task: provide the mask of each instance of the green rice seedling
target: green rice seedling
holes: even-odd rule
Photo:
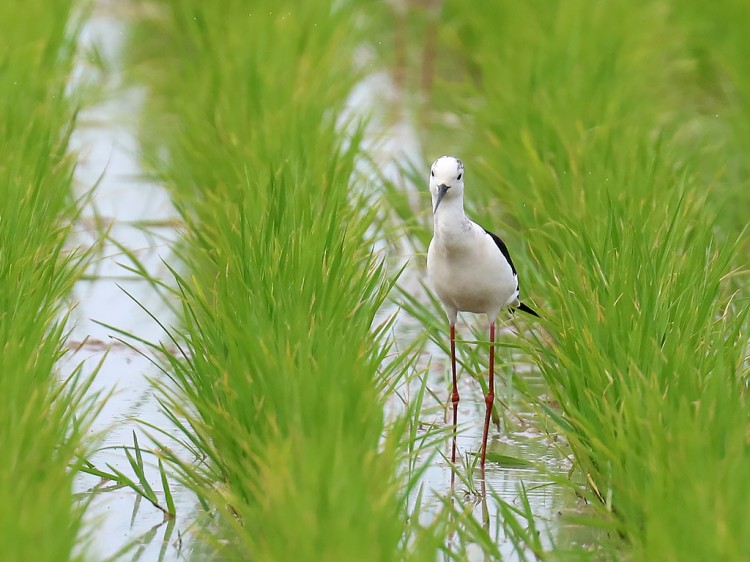
[[[388,423],[384,416],[386,395],[409,368],[408,354],[393,352],[387,342],[392,320],[374,326],[377,313],[394,283],[381,258],[372,253],[371,229],[378,217],[354,187],[362,132],[343,125],[345,99],[359,76],[349,56],[359,43],[357,3],[332,6],[327,2],[204,3],[180,0],[149,3],[159,18],[140,22],[133,40],[140,50],[140,75],[151,95],[143,130],[146,158],[157,177],[168,186],[187,226],[179,266],[172,268],[183,322],[178,329],[166,328],[172,343],[158,347],[167,358],[163,368],[172,381],[157,382],[166,412],[201,459],[196,463],[168,456],[182,478],[220,518],[211,536],[202,537],[225,558],[264,560],[368,560],[435,559],[437,549],[433,530],[406,524],[406,504],[421,474],[414,468],[405,483],[400,475],[417,413]]]
[[[86,451],[85,438],[98,407],[95,398],[86,395],[91,379],[75,368],[65,381],[60,381],[56,363],[65,353],[68,296],[85,263],[86,255],[66,248],[78,209],[72,195],[73,155],[67,153],[68,140],[75,119],[75,102],[66,93],[74,53],[76,24],[72,2],[62,0],[51,2],[34,0],[23,3],[3,3],[0,7],[0,35],[3,45],[0,61],[0,350],[0,527],[0,560],[69,560],[82,556],[84,549],[77,546],[82,534],[82,517],[86,503],[74,500],[72,484]]]
[[[159,500],[153,487],[146,477],[143,450],[139,445],[135,432],[133,432],[133,444],[132,448],[123,447],[127,461],[136,479],[130,477],[122,471],[111,465],[107,465],[108,471],[99,468],[89,461],[82,467],[81,471],[113,483],[117,487],[127,487],[134,491],[138,496],[147,500],[164,514],[165,519],[173,519],[176,514],[174,499],[169,484],[167,473],[161,459],[157,459],[164,498],[164,506]]]
[[[440,110],[457,113],[464,130],[451,138],[465,150],[467,181],[479,217],[505,216],[509,237],[529,242],[516,261],[528,284],[523,289],[543,302],[544,321],[536,344],[528,346],[560,407],[545,407],[572,446],[581,480],[616,531],[629,540],[635,560],[745,560],[750,554],[746,510],[750,488],[739,475],[750,468],[747,446],[747,319],[742,296],[733,295],[727,281],[734,266],[736,232],[719,230],[728,224],[716,216],[720,195],[700,180],[708,172],[719,176],[728,164],[720,153],[709,156],[683,140],[682,120],[696,111],[695,100],[684,95],[695,79],[682,28],[673,17],[678,5],[649,2],[614,2],[593,6],[586,2],[516,3],[489,2],[470,12],[450,5],[445,15],[444,45],[465,79],[455,87],[442,88]]]

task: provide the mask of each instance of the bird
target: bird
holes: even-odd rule
[[[464,166],[461,160],[453,156],[442,156],[433,163],[430,170],[429,187],[432,196],[433,234],[427,253],[427,270],[428,278],[443,305],[449,322],[452,377],[452,393],[454,439],[451,460],[455,465],[456,447],[455,435],[459,397],[457,385],[455,346],[455,328],[458,312],[486,314],[489,324],[489,384],[485,400],[486,408],[481,451],[481,470],[485,468],[488,431],[494,400],[494,348],[496,319],[502,309],[519,310],[539,318],[538,313],[521,301],[518,275],[507,247],[501,238],[469,219],[464,212]]]

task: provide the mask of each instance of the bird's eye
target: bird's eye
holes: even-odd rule
[[[431,170],[431,176],[434,177],[434,170]]]
[[[457,180],[461,181],[460,180],[462,179],[462,175],[464,174],[460,173],[459,173],[457,177]]]

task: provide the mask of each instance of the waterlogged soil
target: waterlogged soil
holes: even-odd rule
[[[148,341],[165,340],[165,334],[144,308],[168,326],[175,319],[154,287],[125,269],[130,262],[123,248],[133,253],[153,277],[169,279],[164,261],[173,260],[170,247],[177,238],[176,215],[165,190],[145,180],[137,159],[139,151],[132,116],[138,113],[143,94],[136,89],[123,88],[117,60],[128,30],[112,5],[101,0],[80,38],[84,47],[96,45],[107,64],[106,75],[82,60],[74,79],[101,83],[109,93],[107,102],[84,111],[72,145],[81,155],[76,179],[82,192],[96,184],[95,193],[80,222],[78,244],[94,244],[106,230],[109,238],[100,246],[91,271],[75,288],[75,306],[68,354],[62,366],[67,373],[83,361],[87,373],[99,368],[92,391],[110,395],[92,431],[99,448],[89,460],[98,468],[134,476],[123,447],[132,446],[134,433],[145,450],[150,446],[143,428],[150,424],[176,436],[180,434],[162,414],[152,386],[170,384],[154,365],[145,346],[123,344],[113,327]],[[578,507],[570,492],[552,483],[550,474],[565,474],[569,468],[564,445],[545,434],[542,420],[500,380],[497,394],[509,407],[500,424],[491,427],[489,451],[502,456],[503,463],[488,462],[485,482],[489,500],[481,500],[479,472],[469,467],[480,447],[485,399],[471,373],[463,372],[460,379],[460,403],[457,442],[463,479],[452,477],[449,440],[437,455],[433,447],[424,449],[421,460],[431,462],[422,478],[423,490],[420,518],[425,525],[444,507],[446,497],[472,505],[475,518],[482,522],[509,561],[519,557],[505,534],[493,493],[514,506],[519,506],[519,490],[525,486],[532,511],[539,519],[543,544],[550,544],[551,537],[581,543],[572,526],[560,526],[559,514]],[[75,488],[81,498],[93,498],[88,511],[92,559],[127,557],[132,560],[173,560],[200,557],[192,529],[197,511],[196,498],[172,481],[177,516],[173,519],[131,490],[94,476],[81,475]],[[420,432],[451,426],[444,405],[448,395],[447,356],[436,346],[428,345],[422,354],[423,365],[428,365],[428,391],[420,417]],[[410,160],[420,152],[411,127],[402,122],[392,127],[393,138],[382,140],[377,148],[383,161],[394,162],[408,154]],[[158,469],[146,458],[146,476],[163,506],[165,501]],[[381,80],[365,82],[353,101],[354,106],[368,105],[368,97],[379,95],[370,84],[383,84]],[[416,336],[420,328],[407,320],[396,325],[395,337],[408,341]],[[420,383],[416,380],[389,406],[396,410],[418,393]],[[529,386],[543,392],[542,380],[532,371],[520,365],[518,372]],[[471,559],[483,560],[482,550],[469,548]],[[406,275],[418,280],[420,272],[414,265]],[[397,166],[390,164],[388,169],[398,175]]]

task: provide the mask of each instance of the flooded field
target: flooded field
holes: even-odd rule
[[[147,269],[148,275],[171,282],[166,264],[175,260],[172,248],[179,236],[179,219],[164,188],[146,178],[137,156],[140,152],[133,118],[140,110],[145,93],[135,86],[127,87],[120,71],[122,46],[129,32],[127,23],[112,6],[102,5],[81,33],[85,47],[98,47],[106,57],[107,74],[82,66],[81,80],[99,80],[109,95],[107,101],[84,111],[72,147],[81,155],[76,178],[79,186],[98,186],[80,222],[81,243],[95,244],[107,233],[86,278],[75,287],[76,306],[66,361],[71,367],[84,361],[88,369],[99,368],[92,391],[111,393],[93,429],[102,435],[98,452],[89,460],[100,469],[113,468],[130,475],[131,468],[124,449],[133,445],[133,433],[148,451],[150,425],[179,437],[179,431],[163,413],[153,387],[172,383],[152,362],[158,359],[147,346],[125,340],[113,328],[154,342],[166,339],[163,330],[149,314],[168,326],[178,321],[154,286],[131,271],[130,251]],[[525,485],[534,514],[545,522],[544,535],[556,535],[558,514],[576,503],[549,479],[549,473],[564,474],[571,465],[541,430],[530,411],[518,410],[511,400],[512,416],[492,432],[490,451],[528,462],[528,466],[509,468],[489,464],[484,486],[475,470],[469,487],[456,478],[442,451],[429,447],[418,461],[430,464],[421,477],[420,517],[427,526],[448,498],[455,497],[471,505],[508,560],[514,559],[514,545],[503,537],[502,517],[492,493],[511,504],[518,504],[520,487]],[[199,508],[195,495],[177,482],[172,483],[177,515],[172,520],[132,489],[91,475],[82,475],[76,486],[80,496],[94,495],[87,517],[93,528],[93,553],[102,558],[123,555],[135,560],[175,560],[196,556],[196,537],[191,533]],[[470,464],[480,444],[484,402],[480,387],[465,372],[461,381],[462,402],[459,414],[458,449]],[[446,398],[445,359],[441,350],[431,345],[423,351],[423,364],[428,362],[429,392],[419,422],[426,427],[447,427],[444,406]],[[413,142],[408,146],[379,136],[376,142],[383,167],[398,175],[398,161],[412,158],[420,151],[413,133],[406,133]],[[363,113],[362,104],[372,104],[375,81],[366,79],[352,103],[355,111]],[[392,336],[406,347],[418,328],[406,319],[397,323]],[[146,476],[163,502],[164,493],[159,491],[160,472],[153,462],[147,462]],[[416,264],[404,273],[403,284],[425,275]],[[532,372],[524,375],[528,383],[543,389],[543,380]],[[392,304],[381,312],[381,317],[398,313]],[[396,126],[394,139],[405,137],[403,126]],[[413,381],[411,392],[418,392],[419,381]],[[482,499],[479,486],[491,493]],[[481,548],[471,558],[482,559]],[[400,399],[394,398],[395,411]]]
[[[750,556],[747,471],[748,383],[747,240],[750,79],[743,31],[733,23],[750,17],[745,3],[724,0],[708,11],[698,2],[615,1],[604,11],[582,1],[518,5],[496,0],[467,9],[458,2],[229,2],[219,7],[192,0],[97,1],[86,14],[71,0],[54,0],[50,7],[0,8],[0,35],[11,37],[3,82],[0,165],[0,330],[2,358],[0,500],[19,507],[0,518],[1,560],[472,560],[746,560]],[[486,471],[479,467],[489,350],[485,317],[458,314],[459,402],[457,428],[452,428],[448,321],[425,276],[426,246],[433,234],[428,163],[442,153],[459,154],[466,165],[466,212],[508,242],[528,301],[542,318],[502,313],[497,322],[495,411],[490,425]]]

